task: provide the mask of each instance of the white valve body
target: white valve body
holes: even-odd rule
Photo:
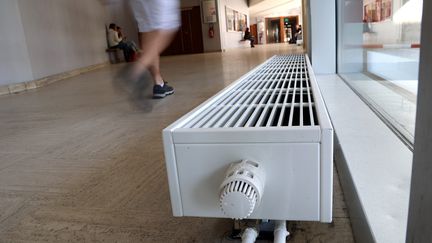
[[[225,215],[234,219],[243,219],[248,217],[252,214],[254,210],[259,204],[263,195],[265,179],[265,175],[259,163],[248,160],[244,160],[240,162],[232,163],[228,169],[225,178],[220,187],[220,206]]]

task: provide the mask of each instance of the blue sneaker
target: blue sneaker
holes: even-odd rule
[[[153,90],[153,97],[154,99],[158,99],[163,98],[174,93],[174,88],[166,84],[168,83],[166,82],[165,81],[163,86],[158,85],[154,85]]]
[[[146,70],[138,76],[132,76],[133,65],[127,65],[117,74],[113,81],[113,84],[116,90],[121,90],[129,96],[129,101],[136,107],[144,111],[148,112],[152,110],[152,105],[149,99],[149,95],[145,95],[148,91],[148,87],[150,87],[153,82],[150,73]]]

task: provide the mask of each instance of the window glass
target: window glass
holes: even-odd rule
[[[415,116],[417,92],[420,43],[420,30],[423,0],[338,0],[338,73],[351,87],[408,145],[412,146],[414,135]]]

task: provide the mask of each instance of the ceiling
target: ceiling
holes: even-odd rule
[[[301,0],[254,0],[256,1],[251,0],[250,3],[249,12],[251,16],[260,16],[273,15],[277,16],[279,11],[280,13],[285,12],[289,10],[301,6]]]

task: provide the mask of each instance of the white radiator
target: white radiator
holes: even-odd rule
[[[163,132],[164,144],[172,207],[174,216],[185,216],[287,220],[299,220],[332,222],[332,188],[333,130],[323,101],[307,56],[303,55],[283,55],[273,57],[244,76],[168,127]]]

